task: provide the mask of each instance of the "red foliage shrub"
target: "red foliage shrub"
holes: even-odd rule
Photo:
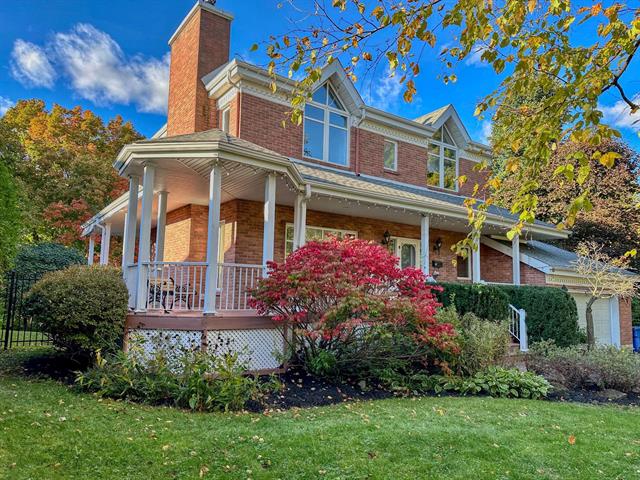
[[[290,255],[284,263],[269,263],[269,276],[261,280],[252,294],[251,304],[262,314],[274,314],[274,320],[284,326],[293,352],[306,364],[321,356],[337,369],[342,369],[341,362],[357,369],[356,361],[370,361],[374,355],[397,355],[405,361],[426,363],[438,356],[433,352],[451,353],[457,350],[457,334],[452,324],[438,322],[434,315],[439,305],[433,291],[439,287],[429,284],[422,271],[414,268],[399,269],[396,259],[382,246],[361,240],[348,239],[342,240],[330,239],[320,242],[310,242]]]

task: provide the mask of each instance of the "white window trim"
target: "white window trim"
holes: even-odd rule
[[[433,185],[427,185],[430,187],[435,187],[450,191],[459,192],[459,186],[458,182],[459,172],[459,148],[455,145],[448,144],[438,140],[430,139],[430,143],[439,147],[439,183],[437,186]],[[444,162],[445,164],[444,148],[454,149],[455,153],[455,163],[456,177],[453,189],[444,186],[445,173]],[[445,124],[441,127],[448,133],[449,137],[453,138]],[[428,150],[427,169],[428,171],[428,161],[432,155]]]
[[[469,276],[465,277],[461,277],[457,276],[457,264],[456,267],[456,276],[457,280],[472,280],[472,257],[471,252],[469,249],[465,249],[467,250],[467,254],[465,260],[467,263],[468,268]]]
[[[226,133],[230,135],[230,107],[229,105],[227,106],[221,110],[220,114],[221,130]],[[226,123],[225,121],[225,116],[226,117]]]
[[[333,233],[339,233],[343,235],[351,235],[355,238],[358,238],[358,232],[350,230],[336,228],[326,227],[320,227],[306,224],[306,229],[314,229],[321,230],[323,233],[323,237],[326,232]],[[287,244],[293,244],[293,239],[291,240],[287,239],[287,230],[290,228],[295,228],[293,223],[286,223],[285,230],[284,255],[286,259],[287,255]],[[306,230],[305,231],[305,240],[306,238]]]
[[[398,143],[397,141],[386,138],[384,140],[384,144],[388,143],[392,144],[394,148],[394,163],[393,168],[388,167],[384,165],[384,161],[385,159],[383,157],[383,166],[384,170],[388,171],[397,172],[398,164]],[[383,150],[383,154],[384,156],[384,152]]]
[[[396,241],[396,251],[393,252],[393,255],[397,257],[398,261],[398,266],[401,266],[401,260],[400,243],[406,244],[410,244],[414,246],[416,255],[416,264],[415,268],[421,268],[421,240],[413,238],[392,236],[390,241]]]
[[[306,137],[306,127],[307,119],[303,109],[303,134],[302,157],[341,167],[350,167],[350,134],[351,118],[348,112],[343,110],[337,109],[326,104],[324,105],[308,99],[307,104],[323,110],[324,114],[323,127],[323,159],[310,156],[305,154],[305,149],[304,140]],[[339,128],[346,131],[346,161],[345,165],[329,161],[330,130],[331,126],[330,121],[330,113],[335,113],[346,118],[346,128],[339,127],[334,125],[335,128]],[[329,82],[322,84],[327,86],[327,95],[329,95],[329,90],[331,90],[336,98],[342,103],[342,101],[331,86]]]

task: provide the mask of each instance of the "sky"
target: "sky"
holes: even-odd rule
[[[69,108],[78,105],[92,110],[107,120],[118,114],[130,121],[144,136],[150,136],[166,122],[169,55],[168,40],[193,4],[193,0],[111,0],[103,2],[84,0],[3,0],[0,5],[0,116],[19,99],[42,98],[50,106],[57,103]],[[434,54],[423,57],[420,75],[417,80],[418,95],[411,104],[403,102],[401,86],[382,69],[356,85],[367,102],[376,107],[410,118],[414,118],[452,102],[474,140],[485,141],[490,129],[490,119],[478,120],[473,115],[476,103],[497,86],[499,79],[492,70],[473,57],[456,67],[458,82],[445,84],[437,77],[443,70]],[[283,0],[218,0],[218,7],[233,13],[231,55],[261,65],[266,62],[262,53],[250,51],[252,45],[268,39],[268,35],[287,32],[293,28],[290,16],[294,11],[277,7]],[[640,115],[631,116],[611,89],[601,99],[605,119],[622,131],[625,140],[640,151],[639,125],[632,124]],[[631,96],[640,98],[640,61],[635,61],[626,76],[625,86]]]

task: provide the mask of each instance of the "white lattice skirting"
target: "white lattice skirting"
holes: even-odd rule
[[[274,329],[240,329],[236,330],[216,330],[207,332],[207,350],[213,355],[223,355],[230,352],[237,352],[241,361],[247,364],[251,371],[268,370],[276,369],[280,367],[284,350],[284,342],[280,332]],[[150,358],[155,352],[162,351],[170,358],[177,356],[183,351],[200,348],[202,344],[202,331],[146,329],[129,329],[129,343],[141,351],[143,356]]]

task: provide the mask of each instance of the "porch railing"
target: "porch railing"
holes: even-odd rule
[[[147,280],[146,305],[147,310],[182,311],[201,311],[204,307],[207,264],[203,262],[149,262],[143,264]],[[216,310],[249,310],[249,293],[257,284],[263,273],[263,265],[222,263],[218,265],[218,283],[216,291]]]
[[[509,307],[509,330],[511,335],[519,342],[520,350],[524,352],[528,351],[528,339],[526,321],[526,313],[524,309],[519,309],[510,304]]]

